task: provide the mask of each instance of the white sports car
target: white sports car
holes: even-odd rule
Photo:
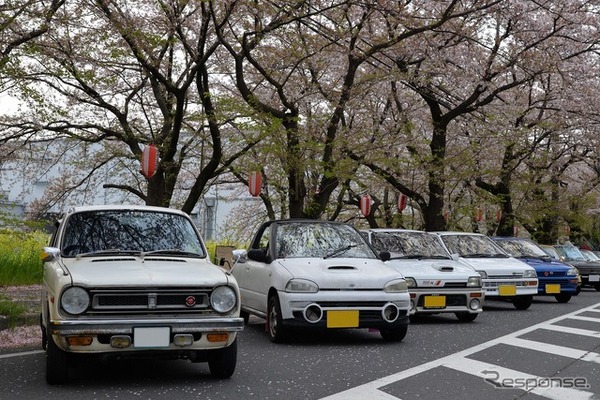
[[[436,237],[429,233],[415,230],[393,229],[371,229],[363,232],[376,251],[388,251],[391,255],[390,260],[386,262],[404,275],[407,282],[411,300],[411,315],[416,314],[424,315],[442,313],[454,313],[459,320],[466,322],[472,321],[481,313],[484,299],[481,276],[472,268],[453,259]]]
[[[384,340],[399,341],[405,337],[409,321],[410,300],[406,282],[401,274],[380,260],[358,231],[350,225],[344,223],[313,220],[294,219],[265,222],[256,233],[247,254],[240,255],[231,272],[239,282],[242,305],[242,316],[247,320],[250,314],[266,319],[268,331],[272,341],[281,343],[293,328],[307,329],[378,328]]]

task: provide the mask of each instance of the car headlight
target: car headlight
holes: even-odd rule
[[[75,315],[81,314],[87,310],[90,304],[90,298],[88,292],[84,289],[80,287],[75,286],[67,289],[62,294],[60,303],[63,310],[70,314]]]
[[[231,287],[227,286],[219,286],[213,290],[210,299],[211,305],[214,310],[219,313],[226,313],[232,310],[236,305],[237,299],[236,292]]]
[[[415,279],[411,277],[405,277],[405,281],[406,281],[407,288],[412,288],[417,287],[417,285]]]
[[[525,270],[524,274],[524,278],[537,278],[537,274],[535,270],[533,269],[529,270]]]
[[[569,275],[578,275],[578,270],[575,268],[570,268],[567,272],[566,274]]]
[[[487,279],[487,277],[488,277],[486,272],[482,270],[477,270],[476,272],[480,275],[482,279]]]
[[[291,279],[287,284],[285,290],[287,292],[315,293],[319,291],[319,287],[316,283],[309,280],[303,279]]]
[[[467,287],[481,287],[482,285],[482,278],[477,276],[471,276],[473,277],[469,277],[467,283]]]
[[[403,280],[396,280],[388,282],[384,287],[384,291],[387,293],[406,292],[407,292],[408,288],[408,286],[406,280],[402,279]]]

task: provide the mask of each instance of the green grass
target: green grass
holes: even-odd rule
[[[42,277],[42,263],[40,258],[43,247],[47,245],[48,239],[48,234],[39,232],[28,233],[13,231],[0,231],[0,286],[13,286],[37,284],[41,283]]]
[[[14,327],[15,321],[21,316],[26,314],[27,310],[25,306],[13,302],[5,296],[0,294],[0,315],[8,317],[9,323],[11,328]]]

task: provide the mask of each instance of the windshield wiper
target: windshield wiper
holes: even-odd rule
[[[468,258],[507,258],[507,256],[503,254],[499,253],[492,254],[488,253],[474,253],[470,254],[467,254],[461,257]]]
[[[146,252],[141,252],[140,254],[142,258],[149,255],[160,254],[167,254],[174,255],[172,254],[178,255],[194,257],[202,258],[202,255],[197,253],[191,252],[186,251],[178,249],[157,249],[159,250],[154,250]]]
[[[325,259],[333,257],[346,251],[357,246],[357,244],[351,244],[344,246],[335,250],[328,254],[322,257]]]

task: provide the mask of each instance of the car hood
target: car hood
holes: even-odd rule
[[[469,277],[480,275],[471,267],[453,260],[442,260],[424,259],[420,260],[408,259],[395,259],[385,262],[390,266],[398,271],[407,277],[412,277],[416,279],[439,279],[455,281],[467,281]]]
[[[503,275],[515,273],[521,274],[525,271],[532,268],[525,263],[512,257],[508,258],[466,258],[460,257],[459,261],[464,263],[470,266],[476,270],[482,270],[486,272],[488,276],[495,275]]]
[[[535,268],[539,272],[553,272],[566,271],[573,268],[565,264],[555,261],[551,261],[534,258],[518,258],[522,261]]]
[[[211,287],[228,282],[229,277],[223,269],[211,263],[205,259],[198,259],[167,257],[147,257],[143,259],[136,257],[126,256],[124,257],[104,257],[73,259],[62,259],[65,266],[71,273],[73,284],[89,287],[150,287],[169,286],[190,287],[194,286]]]
[[[382,289],[385,284],[391,280],[403,278],[402,274],[387,265],[382,260],[372,259],[332,258],[328,259],[312,258],[289,258],[276,261],[284,268],[295,278],[300,278],[310,280],[318,284],[321,289],[334,288],[342,288],[346,287],[356,289]]]

